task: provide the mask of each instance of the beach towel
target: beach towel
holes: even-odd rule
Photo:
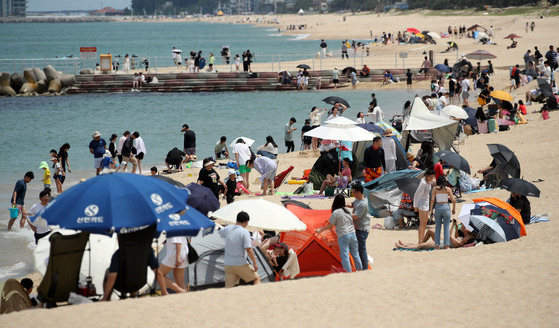
[[[531,216],[529,224],[532,224],[540,222],[548,222],[550,221],[548,215],[546,214],[542,214],[544,215],[535,215]]]
[[[293,279],[300,273],[300,269],[298,260],[296,252],[292,249],[289,249],[289,255],[287,261],[282,268],[283,273],[284,277],[288,278]]]

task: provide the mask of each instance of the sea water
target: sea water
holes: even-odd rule
[[[293,115],[297,120],[298,133],[312,106],[326,107],[321,99],[333,95],[345,98],[351,106],[344,116],[355,120],[358,111],[366,111],[372,91],[339,89],[330,91],[284,92],[166,93],[131,93],[0,98],[0,121],[4,125],[0,131],[0,234],[0,279],[25,275],[34,271],[33,251],[35,247],[33,234],[29,228],[19,229],[18,220],[11,231],[7,231],[11,195],[16,181],[22,178],[26,171],[34,171],[35,179],[29,183],[25,202],[28,209],[38,201],[43,171],[38,168],[41,161],[48,161],[50,149],[58,149],[63,143],[70,143],[69,158],[72,172],[67,174],[65,190],[82,179],[94,177],[93,160],[88,148],[92,133],[98,129],[107,141],[114,132],[120,137],[125,130],[138,131],[145,141],[147,153],[143,163],[143,171],[147,172],[151,166],[164,167],[164,157],[172,147],[183,148],[183,136],[179,131],[186,122],[197,135],[197,150],[199,159],[213,155],[214,145],[221,136],[227,136],[229,144],[235,137],[244,136],[256,139],[253,149],[264,143],[266,135],[272,135],[283,153],[284,126]],[[46,58],[78,55],[80,46],[97,46],[99,53],[134,54],[141,56],[169,56],[172,45],[185,51],[194,50],[218,53],[222,45],[229,45],[233,54],[248,49],[257,54],[291,54],[315,52],[318,46],[316,41],[279,35],[276,30],[240,25],[197,23],[66,23],[40,24],[0,24],[0,59],[13,58]],[[419,91],[393,90],[376,92],[379,103],[388,118],[400,113],[404,102],[411,99]],[[301,145],[297,137],[296,150]]]

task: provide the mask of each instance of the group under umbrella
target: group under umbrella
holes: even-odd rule
[[[501,144],[487,144],[491,155],[495,160],[498,164],[498,168],[502,170],[514,178],[520,178],[521,170],[519,161],[514,152],[507,147]]]

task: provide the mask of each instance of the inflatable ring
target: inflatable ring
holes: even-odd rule
[[[288,184],[303,184],[308,181],[305,180],[290,180],[289,179]]]

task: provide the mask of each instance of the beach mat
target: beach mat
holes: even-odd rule
[[[496,190],[493,188],[489,188],[491,189],[480,189],[474,190],[467,192],[463,192],[463,194],[468,194],[482,192]]]
[[[425,249],[403,249],[393,248],[393,251],[409,251],[416,252],[427,251],[431,251],[435,250],[435,248],[427,249],[423,250]]]

